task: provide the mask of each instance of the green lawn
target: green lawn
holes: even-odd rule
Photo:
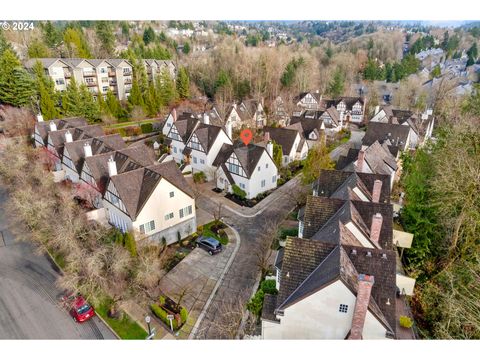
[[[95,308],[97,315],[101,316],[108,324],[117,334],[121,339],[145,339],[148,335],[146,331],[126,314],[124,313],[122,319],[115,319],[108,317],[108,307],[105,302],[99,306]]]
[[[105,126],[108,128],[120,128],[124,127],[133,126],[144,124],[152,123],[157,121],[159,120],[146,119],[148,120],[137,121],[123,122],[112,124]]]
[[[216,239],[223,245],[227,245],[229,240],[228,241],[228,236],[222,237],[221,237],[212,231],[211,228],[214,223],[214,221],[208,223],[203,226],[203,235],[209,237],[215,238]]]

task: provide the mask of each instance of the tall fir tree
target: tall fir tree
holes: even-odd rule
[[[339,96],[343,93],[345,86],[345,77],[343,71],[339,68],[338,67],[334,74],[333,78],[329,84],[327,92],[334,98]]]
[[[12,50],[12,48],[10,44],[5,37],[4,33],[2,29],[0,29],[0,55],[1,57],[6,49]]]
[[[38,60],[33,68],[35,76],[36,84],[38,91],[39,110],[40,110],[45,120],[55,119],[60,115],[56,106],[57,100],[57,96],[55,92],[53,80],[46,76],[44,71],[43,66]]]
[[[96,101],[86,85],[82,84],[79,88],[80,101],[79,114],[77,115],[83,116],[92,122],[96,122],[96,121],[100,120],[100,109],[98,101]],[[103,95],[98,95],[101,96]]]
[[[21,63],[12,50],[6,49],[0,57],[0,101],[15,106],[23,106],[32,105],[34,100],[36,90],[33,78],[21,65]]]
[[[65,44],[67,48],[69,57],[90,58],[91,56],[88,44],[85,39],[83,33],[81,29],[69,27],[65,30],[63,38]]]
[[[177,100],[177,93],[175,83],[170,74],[168,69],[164,68],[160,74],[160,87],[159,91],[160,93],[161,105],[166,106],[170,105]]]
[[[180,67],[177,75],[176,84],[176,88],[180,99],[185,99],[189,97],[190,95],[190,82],[188,74],[185,68],[184,67]]]
[[[144,103],[143,96],[141,91],[137,80],[135,76],[132,82],[132,86],[130,94],[128,98],[128,101],[131,105],[144,107]]]
[[[114,36],[112,25],[110,21],[97,21],[95,27],[96,35],[100,41],[102,46],[101,51],[105,57],[111,56],[114,52],[115,44],[115,34]]]

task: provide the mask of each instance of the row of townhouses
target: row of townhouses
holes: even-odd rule
[[[415,114],[411,111],[394,109],[390,106],[376,107],[375,115],[370,120],[360,148],[351,147],[345,155],[341,155],[336,164],[336,168],[340,170],[368,172],[369,173],[390,175],[391,188],[401,173],[401,154],[406,151],[423,145],[432,135],[434,124],[434,119],[432,110],[428,110],[420,115]]]
[[[192,190],[174,161],[167,161],[160,163],[156,161],[153,150],[143,144],[128,146],[118,134],[106,135],[101,127],[96,125],[88,125],[86,120],[82,118],[59,119],[46,122],[40,120],[36,123],[34,137],[36,147],[44,149],[53,163],[56,177],[61,180],[68,180],[75,184],[77,196],[90,202],[97,210],[97,219],[104,219],[122,231],[133,231],[157,241],[164,240],[169,244],[196,232],[196,217],[195,202]]]
[[[397,270],[397,247],[410,247],[413,235],[393,229],[393,207],[390,201],[390,180],[388,175],[375,174],[351,171],[324,170],[314,185],[312,195],[308,196],[306,205],[299,213],[299,237],[288,237],[284,248],[280,249],[275,260],[277,295],[265,294],[262,316],[262,339],[393,339],[405,337],[398,330],[397,300],[403,302],[406,295],[412,295],[415,281]]]
[[[262,339],[393,339],[414,338],[414,333],[399,326],[399,316],[409,315],[404,297],[413,295],[415,279],[406,276],[403,271],[397,249],[411,247],[414,235],[393,228],[393,217],[401,205],[390,202],[390,192],[401,168],[400,154],[421,145],[432,136],[434,121],[431,110],[419,115],[407,111],[384,107],[376,109],[374,117],[370,121],[360,149],[350,148],[346,155],[342,155],[337,163],[337,170],[322,170],[304,207],[299,212],[298,238],[289,237],[275,259],[275,277],[278,295],[265,294],[262,316]]]
[[[26,69],[32,70],[37,62],[41,63],[45,72],[52,80],[57,91],[65,91],[73,78],[77,84],[85,84],[96,100],[98,96],[106,97],[106,93],[110,90],[116,95],[119,100],[126,100],[131,92],[133,72],[133,66],[128,60],[122,59],[88,59],[66,58],[40,58],[28,60],[25,64]],[[170,60],[165,60],[145,59],[140,62],[145,68],[148,79],[153,81],[165,68],[174,79],[176,75],[176,65]]]

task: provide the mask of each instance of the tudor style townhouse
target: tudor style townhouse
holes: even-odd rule
[[[98,209],[102,210],[105,218],[109,223],[123,231],[135,231],[153,240],[165,241],[169,244],[193,233],[196,229],[195,202],[190,189],[181,172],[173,161],[161,163],[156,162],[153,150],[143,144],[127,147],[120,135],[105,135],[100,127],[95,125],[86,125],[85,119],[73,118],[45,122],[39,121],[35,127],[35,146],[43,148],[54,158],[60,160],[65,173],[65,179],[75,183],[76,196],[88,201]]]
[[[334,99],[326,99],[318,91],[314,92],[305,92],[300,94],[295,98],[297,109],[293,114],[295,116],[299,116],[304,110],[323,111],[333,107],[338,111],[339,122],[343,125],[350,122],[357,123],[361,123],[364,121],[364,117],[366,101],[364,97],[341,97]]]
[[[227,123],[226,128],[219,126],[210,124],[210,118],[208,114],[204,112],[202,121],[190,113],[183,113],[177,118],[176,110],[168,117],[163,131],[167,131],[167,142],[170,147],[170,152],[174,160],[178,163],[182,163],[191,166],[192,172],[203,172],[209,181],[215,177],[216,168],[213,164],[219,152],[224,144],[233,144],[231,139],[232,133],[231,124]]]
[[[273,144],[270,140],[265,147],[254,144],[243,145],[240,141],[232,145],[228,144],[224,144],[218,154],[213,164],[217,167],[216,182],[217,188],[232,193],[234,184],[246,193],[246,198],[249,199],[255,198],[258,194],[277,188],[278,170],[273,160]]]
[[[239,103],[235,103],[230,106],[226,113],[225,118],[226,123],[231,123],[234,129],[238,129],[243,127],[247,127],[262,128],[266,125],[266,115],[262,103],[255,100],[249,99],[251,100],[245,100]]]
[[[405,126],[409,128],[409,148],[413,149],[424,144],[425,141],[432,137],[432,134],[435,120],[433,116],[433,111],[429,109],[420,114],[416,114],[412,111],[395,109],[389,105],[387,106],[376,106],[374,115],[369,122],[371,124],[376,123],[393,124],[393,125],[397,124]]]
[[[307,145],[308,150],[312,148],[320,142],[326,141],[325,132],[325,128],[324,123],[322,119],[309,118],[293,116],[290,121],[290,125],[285,128],[288,129],[292,129],[298,131],[304,141]]]
[[[305,140],[299,131],[294,129],[265,127],[263,129],[266,139],[267,143],[269,139],[273,141],[282,147],[282,166],[286,166],[293,161],[298,160],[302,160],[306,158],[308,153],[308,146]]]
[[[103,201],[104,206],[107,211],[110,222],[123,231],[134,230],[157,241],[165,240],[168,245],[191,234],[197,230],[196,221],[195,202],[192,190],[182,175],[174,161],[170,161],[141,168],[115,175],[116,169],[115,161],[109,160],[108,164],[110,173],[106,186],[106,191]]]

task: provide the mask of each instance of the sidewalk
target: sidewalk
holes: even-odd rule
[[[201,198],[210,202],[211,201],[222,204],[224,208],[239,216],[249,218],[257,216],[270,206],[275,203],[286,197],[289,197],[302,186],[300,182],[300,174],[299,174],[293,178],[282,186],[278,188],[252,208],[241,206],[225,197],[224,194],[212,191],[214,184],[210,182],[198,185],[198,186],[201,191]]]

